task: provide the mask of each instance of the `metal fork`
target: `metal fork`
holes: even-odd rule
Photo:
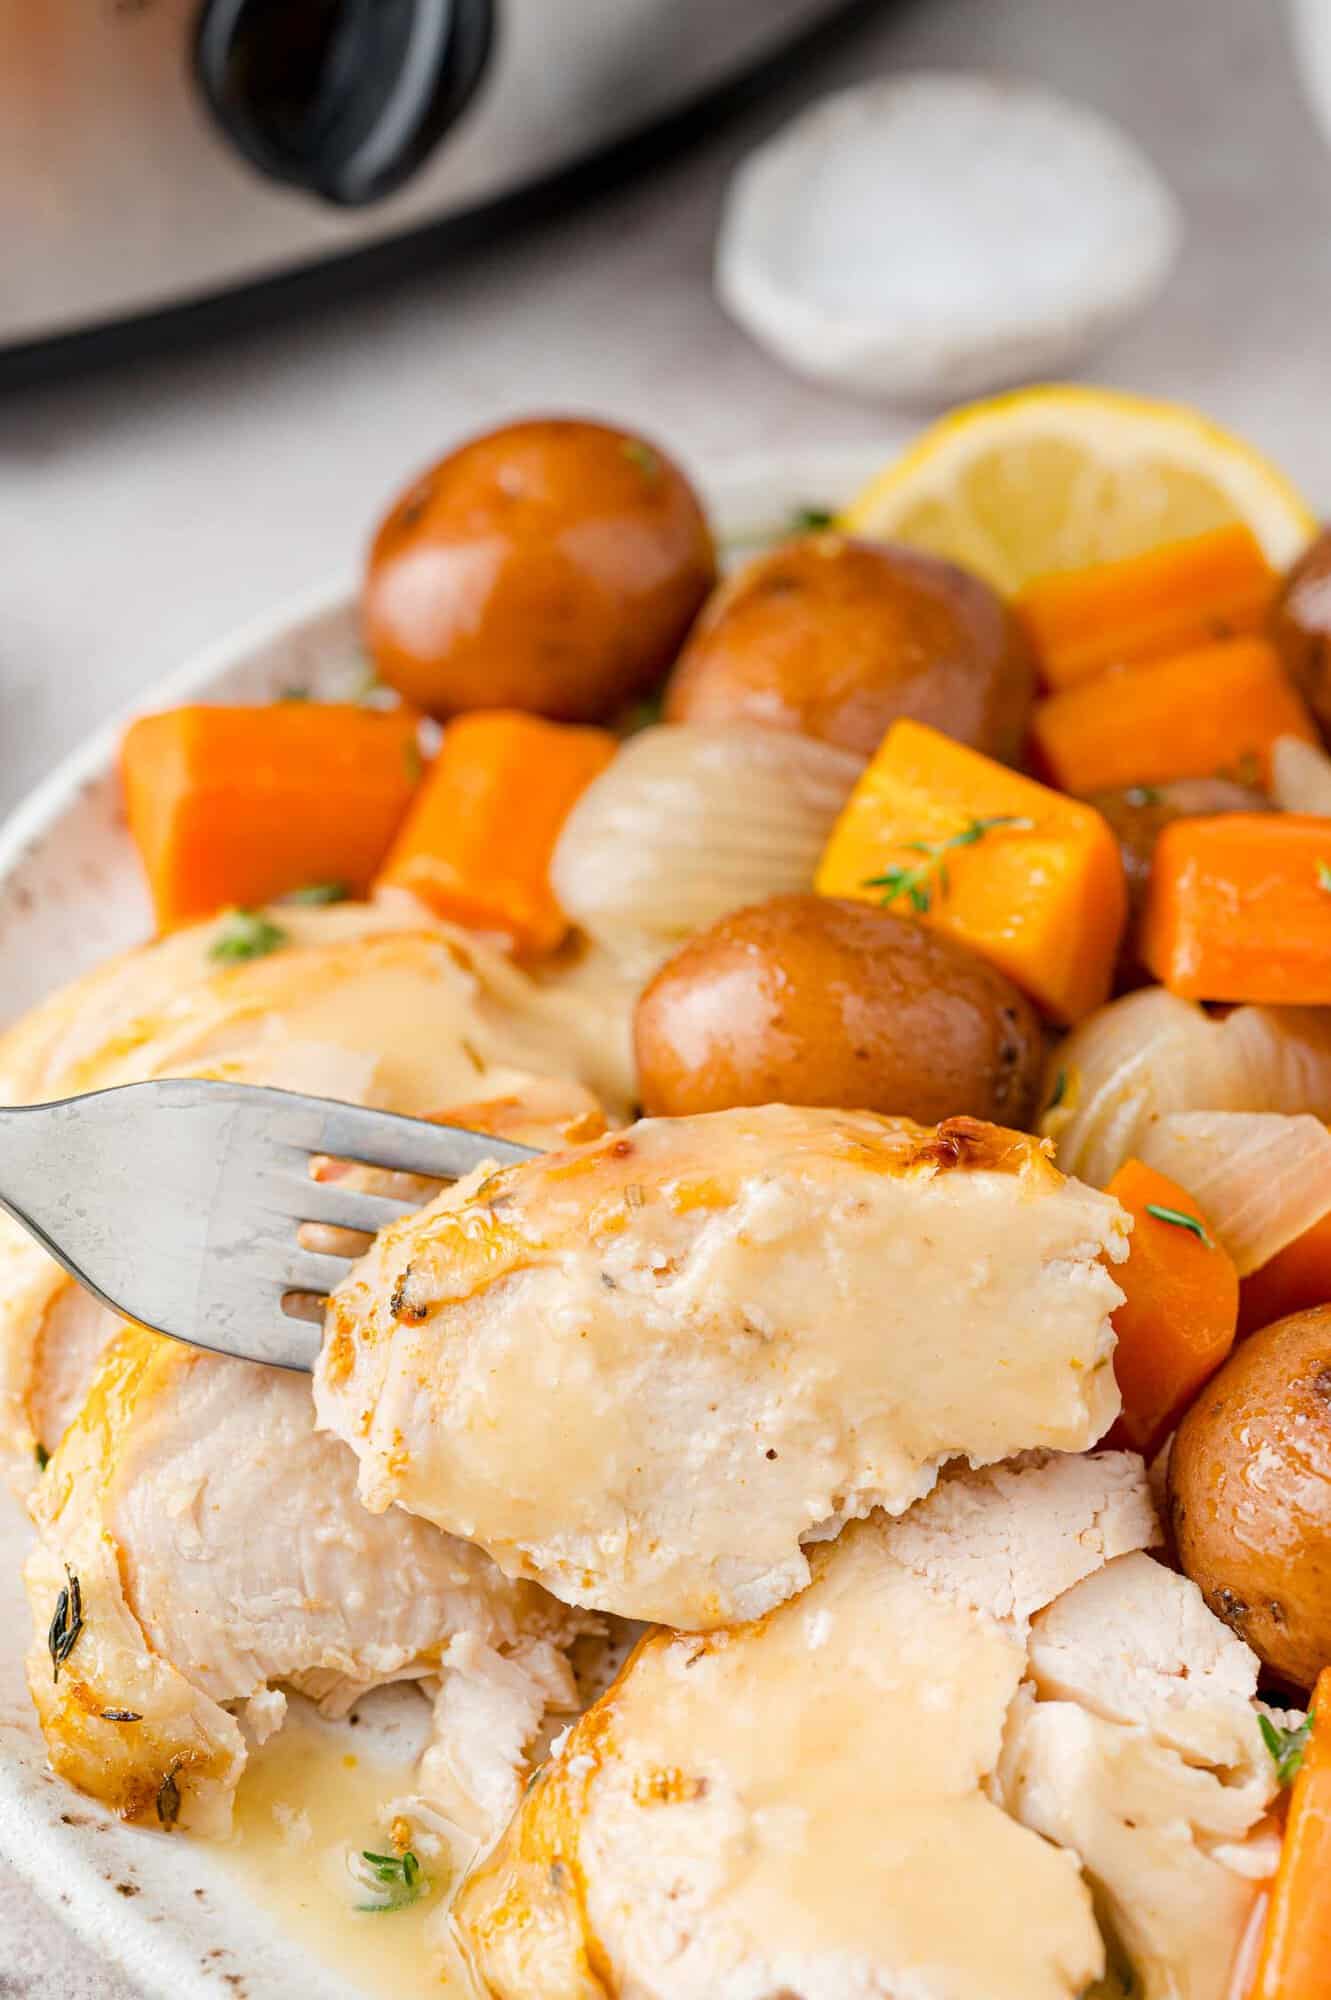
[[[535,1149],[471,1131],[281,1090],[202,1080],[162,1080],[135,1084],[34,1106],[0,1109],[0,1204],[75,1280],[115,1313],[195,1346],[289,1369],[312,1369],[322,1334],[299,1303],[325,1294],[347,1273],[348,1259],[302,1248],[296,1232],[309,1223],[373,1234],[417,1205],[310,1178],[311,1157],[323,1154],[447,1182],[486,1162],[509,1164],[534,1156]]]

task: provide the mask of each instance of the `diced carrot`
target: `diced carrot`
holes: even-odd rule
[[[146,870],[160,931],[212,914],[227,904],[258,905],[303,887],[336,883],[355,896],[366,893],[422,775],[414,711],[377,712],[359,706],[296,701],[253,707],[192,706],[141,718],[129,727],[122,742],[120,764],[129,825]]]
[[[1179,996],[1215,1002],[1314,1005],[1331,1004],[1331,822],[1324,818],[1291,814],[1233,814],[1177,821],[1163,829],[1154,852],[1141,930],[1141,954],[1154,976]]]
[[[903,720],[894,725],[858,782],[833,832],[819,866],[816,886],[822,894],[879,902],[946,932],[1007,973],[1061,1024],[1075,1021],[1106,1000],[1125,917],[1126,894],[1118,845],[1102,816],[922,724]]]
[[[1239,1333],[1243,1336],[1296,1312],[1318,1305],[1331,1304],[1331,1210],[1241,1282],[1240,1293]]]
[[[1032,725],[1034,745],[1054,783],[1075,794],[1224,773],[1239,776],[1251,767],[1256,778],[1267,783],[1271,748],[1282,734],[1318,741],[1312,719],[1271,646],[1263,640],[1243,637],[1142,665],[1121,668],[1049,696],[1036,704]]]
[[[1250,2000],[1331,2000],[1331,1668],[1321,1671],[1312,1702],[1313,1723],[1291,1794],[1289,1815],[1273,1890],[1264,1940]]]
[[[1213,1237],[1194,1200],[1175,1183],[1134,1158],[1117,1170],[1106,1189],[1134,1218],[1128,1261],[1113,1268],[1113,1276],[1126,1297],[1112,1315],[1117,1338],[1114,1365],[1123,1405],[1114,1440],[1151,1457],[1201,1387],[1227,1357],[1235,1339],[1240,1284],[1233,1260]],[[1171,1218],[1190,1218],[1198,1228]]]
[[[502,934],[526,957],[553,952],[569,928],[549,883],[549,865],[558,833],[576,798],[612,758],[618,743],[608,731],[553,723],[516,710],[473,711],[448,724],[439,756],[381,872],[378,885],[409,889],[437,914],[470,927]]]
[[[1019,595],[1013,605],[1028,634],[1047,687],[1064,689],[1113,667],[1166,656],[1228,638],[1261,631],[1279,583],[1249,527],[1235,523],[1127,559],[1034,579]]]

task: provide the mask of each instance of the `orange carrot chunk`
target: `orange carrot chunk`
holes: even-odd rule
[[[1055,784],[1076,795],[1129,786],[1221,774],[1269,780],[1269,751],[1281,734],[1319,741],[1310,715],[1269,643],[1244,637],[1146,664],[1122,668],[1048,696],[1036,705],[1031,727],[1036,748]]]
[[[381,872],[377,885],[408,889],[439,916],[505,937],[520,954],[531,958],[553,952],[569,930],[549,883],[549,866],[557,835],[576,798],[612,758],[618,743],[607,731],[546,721],[521,711],[496,710],[471,712],[448,724],[439,756]]]
[[[1241,1281],[1239,1331],[1242,1336],[1310,1307],[1331,1304],[1331,1210],[1278,1252],[1269,1261]]]
[[[307,886],[336,885],[350,895],[365,895],[421,777],[416,715],[410,711],[376,712],[358,706],[294,701],[256,707],[192,706],[141,718],[129,727],[122,742],[120,764],[129,827],[145,866],[159,930],[165,931],[232,905],[258,905]]]
[[[1249,527],[1235,523],[1119,561],[1037,578],[1018,595],[1014,607],[1027,632],[1047,687],[1057,690],[1072,686],[1114,667],[1154,659],[1262,629],[1279,583]]]
[[[1114,1365],[1123,1405],[1114,1440],[1151,1457],[1196,1394],[1227,1356],[1235,1338],[1240,1285],[1233,1261],[1213,1237],[1194,1200],[1175,1183],[1133,1158],[1115,1173],[1106,1190],[1134,1217],[1128,1261],[1112,1271],[1126,1298],[1112,1315],[1117,1338]]]
[[[1314,1721],[1293,1786],[1288,1819],[1261,1954],[1249,2000],[1331,2000],[1331,1669],[1330,1665],[1320,1673],[1312,1704]]]
[[[1058,1022],[1073,1022],[1106,1000],[1126,912],[1126,894],[1117,841],[1100,815],[922,724],[902,720],[893,726],[858,782],[828,842],[815,881],[819,893],[876,902],[946,932],[1004,971]]]
[[[1155,849],[1142,922],[1141,943],[1144,960],[1157,979],[1180,996],[1215,1002],[1315,1005],[1331,1004],[1331,823],[1325,818],[1291,814],[1237,814],[1177,821],[1163,830]]]

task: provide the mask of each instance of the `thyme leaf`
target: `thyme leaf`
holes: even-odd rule
[[[66,1585],[59,1592],[53,1617],[48,1632],[48,1645],[53,1667],[53,1683],[58,1683],[60,1667],[67,1661],[75,1646],[84,1626],[81,1588],[78,1576],[65,1564]]]
[[[1279,1728],[1266,1713],[1259,1714],[1258,1719],[1261,1735],[1275,1766],[1278,1783],[1283,1787],[1290,1785],[1301,1767],[1304,1753],[1312,1728],[1314,1717],[1311,1708],[1304,1721],[1292,1729]]]
[[[361,1858],[374,1882],[389,1892],[384,1899],[356,1905],[358,1910],[367,1913],[390,1913],[408,1906],[428,1891],[430,1885],[414,1852],[408,1849],[399,1855],[386,1855],[366,1850],[362,1851]]]
[[[1030,818],[1014,815],[994,815],[986,817],[973,817],[956,833],[940,841],[910,841],[901,843],[908,851],[920,854],[925,858],[914,866],[898,864],[877,877],[867,879],[861,886],[882,889],[881,903],[886,906],[904,898],[918,914],[930,911],[935,895],[944,896],[951,890],[946,857],[949,852],[974,845],[992,831],[1002,827],[1028,829],[1035,824]]]
[[[247,961],[269,954],[288,942],[288,934],[261,913],[237,907],[229,913],[226,923],[213,940],[209,955],[214,960],[227,963]]]
[[[1154,1203],[1147,1203],[1144,1211],[1156,1219],[1191,1232],[1206,1249],[1214,1248],[1213,1242],[1199,1218],[1173,1208]]]
[[[834,527],[836,516],[832,509],[814,505],[805,505],[793,509],[788,522],[789,534],[796,535],[824,532]]]
[[[1054,1085],[1046,1106],[1046,1111],[1051,1111],[1059,1107],[1064,1101],[1067,1091],[1068,1078],[1066,1069],[1060,1069],[1057,1074]]]
[[[290,892],[281,900],[290,904],[308,906],[318,906],[334,904],[347,899],[349,893],[346,884],[336,881],[309,884]]]
[[[36,1464],[39,1471],[45,1471],[50,1461],[50,1454],[46,1447],[38,1440],[34,1447],[34,1455]]]

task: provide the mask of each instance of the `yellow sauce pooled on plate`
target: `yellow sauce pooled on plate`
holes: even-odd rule
[[[376,1752],[389,1746],[359,1741],[378,1732],[322,1723],[293,1703],[294,1714],[268,1743],[253,1751],[237,1795],[234,1836],[215,1851],[255,1903],[271,1912],[287,1935],[365,1994],[390,1996],[395,2000],[477,2000],[478,1989],[448,1938],[442,1914],[451,1885],[448,1854],[419,1854],[428,1890],[402,1908],[368,1913],[355,1906],[375,1895],[373,1884],[351,1870],[361,1851],[391,1852],[385,1808],[413,1790],[414,1754],[387,1762]]]

